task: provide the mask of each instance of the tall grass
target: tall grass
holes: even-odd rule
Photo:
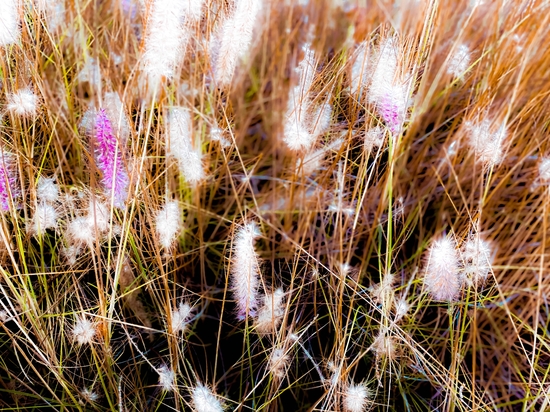
[[[1,0],[0,5],[0,108],[2,112],[0,163],[0,406],[5,410],[282,411],[518,411],[550,409],[549,268],[549,213],[550,7],[546,1],[381,1],[133,0]]]

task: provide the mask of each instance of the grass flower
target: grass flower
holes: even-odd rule
[[[367,407],[371,402],[372,394],[370,390],[363,384],[359,384],[351,383],[346,387],[343,398],[343,403],[344,411],[349,412],[361,412],[365,411]]]
[[[58,215],[56,209],[50,204],[40,202],[36,207],[30,230],[31,233],[37,235],[43,235],[47,229],[57,229],[57,221]]]
[[[478,161],[489,168],[500,164],[503,158],[503,144],[507,134],[506,126],[504,123],[500,125],[494,125],[494,122],[487,118],[484,118],[475,122],[466,122],[465,126],[468,137],[468,141],[469,145],[474,152]]]
[[[492,269],[493,252],[492,252],[490,243],[482,239],[479,234],[474,234],[464,243],[462,250],[462,257],[464,264],[464,271],[467,277],[476,285],[485,282]]]
[[[468,69],[470,65],[470,52],[469,47],[463,44],[456,47],[456,48],[451,55],[449,61],[448,60],[447,72],[454,77],[459,77],[463,75]]]
[[[173,334],[177,334],[180,332],[184,332],[186,328],[190,316],[193,308],[187,303],[181,302],[177,309],[173,309],[171,312],[171,330]]]
[[[211,63],[214,79],[217,85],[223,87],[230,84],[239,62],[248,54],[253,38],[253,34],[262,5],[261,0],[236,0],[232,15],[224,20],[221,26],[218,30],[211,45]]]
[[[424,276],[424,284],[431,295],[436,300],[449,302],[455,300],[461,290],[463,282],[463,277],[461,271],[459,257],[455,242],[449,237],[444,237],[433,242],[430,248]]]
[[[221,403],[208,387],[202,384],[198,383],[191,391],[192,402],[196,412],[223,412],[223,409]]]
[[[124,208],[128,190],[129,178],[122,159],[121,147],[117,143],[117,139],[113,133],[111,123],[104,108],[97,111],[94,133],[94,142],[97,168],[102,172],[102,177],[101,181],[107,196],[113,199],[114,206],[118,208]]]
[[[96,333],[97,332],[94,323],[89,320],[85,316],[77,318],[72,331],[74,340],[80,345],[91,344]]]
[[[260,234],[259,230],[255,222],[250,222],[245,224],[237,230],[233,240],[233,253],[231,265],[231,284],[237,307],[238,314],[238,318],[242,320],[249,316],[255,317],[258,305],[258,294],[260,271],[258,257],[254,247],[255,240]]]
[[[8,111],[16,115],[23,117],[31,117],[37,114],[38,107],[38,99],[36,95],[28,88],[24,88],[26,89],[21,89],[14,93],[8,94],[8,102],[7,107]]]
[[[271,353],[269,358],[268,367],[269,372],[275,377],[279,379],[283,379],[286,376],[289,358],[284,349],[280,348],[274,348]]]
[[[18,41],[20,36],[19,19],[19,8],[20,0],[3,0],[0,5],[0,46],[7,46]]]
[[[266,334],[275,331],[279,325],[284,314],[284,292],[282,288],[278,288],[273,293],[264,295],[264,303],[258,312],[255,322],[256,330],[261,334]]]
[[[195,148],[193,144],[193,132],[190,113],[186,108],[180,107],[175,107],[170,109],[168,117],[168,134],[167,132],[168,155],[177,161],[178,167],[185,180],[192,185],[195,185],[205,178],[204,169],[202,163],[202,154],[199,148]]]
[[[169,249],[173,244],[177,236],[181,229],[181,219],[182,213],[180,209],[178,201],[168,201],[161,210],[157,212],[156,219],[156,230],[161,246],[165,249]]]
[[[56,202],[59,198],[59,188],[54,179],[50,178],[40,177],[38,181],[37,188],[37,197],[39,200],[49,204]]]
[[[157,371],[159,378],[159,385],[163,391],[173,391],[176,389],[175,382],[175,373],[172,369],[165,365],[161,365]]]
[[[14,154],[10,153],[3,149],[0,149],[0,207],[2,211],[6,212],[11,209],[12,200],[15,207],[19,207],[18,202],[21,193],[19,185],[19,175],[16,162],[16,158]]]

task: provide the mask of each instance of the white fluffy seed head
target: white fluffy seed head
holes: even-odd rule
[[[204,385],[199,382],[196,387],[191,390],[192,399],[194,408],[196,412],[223,412],[223,408],[220,402],[210,389]]]
[[[78,317],[73,327],[72,331],[74,340],[81,345],[88,344],[92,343],[92,341],[96,333],[96,329],[94,323],[85,317]]]
[[[545,157],[540,160],[540,161],[538,165],[538,170],[540,182],[544,184],[549,184],[550,182],[550,158]]]
[[[7,110],[12,113],[19,116],[24,117],[31,117],[37,114],[38,106],[38,97],[33,92],[30,88],[25,88],[19,90],[14,93],[9,93],[7,97]]]
[[[155,221],[156,225],[156,232],[161,246],[165,249],[169,249],[173,244],[178,235],[181,230],[181,220],[182,213],[178,201],[168,201],[161,210],[157,212]]]
[[[59,197],[59,188],[54,179],[50,178],[40,177],[38,181],[37,188],[37,196],[38,200],[48,203],[53,203],[57,201]]]
[[[402,297],[394,300],[395,320],[395,322],[398,322],[406,316],[410,308],[410,304],[407,301],[406,297]]]
[[[60,26],[66,22],[65,17],[65,7],[64,0],[35,0],[35,4],[38,11],[44,14],[47,26],[50,32],[55,32]]]
[[[371,402],[372,394],[365,384],[358,384],[352,383],[347,386],[343,397],[343,401],[344,411],[349,412],[363,412],[369,404]]]
[[[192,307],[187,303],[181,302],[178,308],[171,311],[171,329],[172,333],[176,335],[181,332],[184,332],[187,326],[188,321],[192,311]]]
[[[2,0],[0,7],[0,46],[7,46],[18,41],[20,36],[19,19],[19,10],[20,0]]]
[[[85,245],[91,246],[95,240],[95,232],[90,224],[89,220],[85,217],[78,217],[71,221],[68,226],[66,234],[68,239],[72,244],[68,251],[73,252],[77,252],[80,245]],[[72,257],[73,253],[70,253],[71,257]]]
[[[265,295],[263,299],[264,301],[263,305],[258,312],[257,317],[255,321],[256,329],[259,334],[265,334],[273,332],[276,330],[280,323],[284,314],[284,292],[282,288],[278,288],[273,293]]]
[[[284,349],[280,348],[274,348],[271,353],[269,358],[268,367],[268,371],[275,377],[281,379],[285,377],[287,369],[289,358]]]
[[[30,232],[35,235],[40,235],[44,234],[47,229],[57,229],[57,212],[54,207],[50,204],[41,202],[37,205],[30,229]]]
[[[232,82],[233,76],[238,64],[249,52],[252,42],[254,29],[258,20],[258,16],[262,7],[262,0],[237,0],[235,9],[232,15],[224,21],[214,37],[210,47],[213,72],[215,82],[222,87],[228,85]]]
[[[479,234],[473,234],[464,244],[462,251],[462,257],[464,264],[464,272],[472,281],[475,285],[485,282],[492,269],[493,254],[490,243],[482,239]]]
[[[149,3],[147,18],[147,32],[144,45],[144,49],[142,58],[143,70],[146,73],[149,86],[154,87],[164,78],[173,78],[185,51],[187,42],[189,37],[189,33],[185,25],[185,14],[189,5],[189,1],[175,0],[154,0]]]
[[[447,72],[454,77],[459,77],[463,75],[468,69],[470,65],[470,51],[467,45],[463,44],[457,47],[456,47],[449,59],[447,68]]]
[[[468,136],[468,142],[475,154],[478,161],[488,167],[497,166],[502,160],[504,151],[503,146],[504,141],[507,135],[506,125],[504,123],[499,126],[495,126],[491,120],[485,118],[475,122],[466,122],[465,126]]]
[[[128,117],[120,96],[117,92],[109,92],[104,94],[103,102],[103,106],[112,125],[112,129],[116,136],[119,138],[120,146],[124,147],[130,135],[130,125]]]
[[[461,271],[458,252],[457,253],[455,241],[450,237],[446,237],[434,241],[430,247],[429,254],[424,276],[424,284],[434,300],[449,302],[455,300],[460,293],[463,283],[463,277]]]
[[[232,288],[236,303],[239,319],[244,319],[248,316],[255,317],[258,304],[258,294],[260,271],[258,257],[254,247],[255,241],[260,234],[259,230],[255,222],[250,222],[245,224],[237,230],[233,240],[233,247],[231,267],[231,280]]]
[[[175,384],[175,374],[173,370],[165,365],[163,365],[158,368],[157,372],[159,376],[159,384],[160,388],[164,391],[172,391],[176,389]]]
[[[365,132],[364,139],[364,150],[368,152],[372,151],[374,148],[378,148],[383,146],[385,139],[385,132],[381,127],[377,126],[372,128]]]
[[[108,206],[104,203],[97,200],[91,199],[91,200],[88,206],[88,213],[87,217],[88,223],[92,229],[97,231],[102,234],[109,230],[110,216],[109,210]]]
[[[167,135],[168,155],[177,161],[180,172],[188,183],[195,185],[199,183],[204,177],[204,169],[202,163],[202,154],[200,148],[195,148],[193,142],[193,131],[190,111],[183,107],[174,107],[170,109],[168,116],[168,131]]]
[[[367,41],[365,41],[360,44],[355,52],[355,59],[354,57],[351,73],[351,88],[352,94],[360,98],[362,95],[368,83],[368,74],[367,70],[368,64],[368,56],[369,50]]]

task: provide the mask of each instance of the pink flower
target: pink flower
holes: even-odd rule
[[[128,175],[123,163],[121,148],[117,146],[117,141],[112,129],[111,123],[104,108],[97,111],[95,126],[95,142],[94,140],[95,147],[96,163],[103,176],[101,181],[108,197],[113,196],[115,207],[124,208],[124,203],[127,197],[127,189],[129,181]]]

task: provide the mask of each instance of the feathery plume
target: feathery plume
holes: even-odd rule
[[[180,209],[178,201],[168,201],[164,206],[157,214],[155,219],[156,225],[156,230],[161,246],[165,249],[169,249],[172,245],[178,234],[181,229],[181,217],[182,213]]]
[[[359,98],[363,95],[364,90],[368,83],[368,74],[367,70],[368,64],[368,57],[369,51],[368,42],[364,40],[358,47],[355,52],[355,57],[353,61],[351,73],[351,93]]]
[[[30,229],[30,232],[35,235],[43,235],[47,229],[57,229],[57,212],[52,205],[47,203],[42,202],[37,205],[32,222]]]
[[[539,179],[541,183],[546,184],[550,183],[550,158],[544,157],[539,161],[538,167]]]
[[[492,265],[493,255],[490,243],[482,239],[479,234],[473,234],[465,243],[462,250],[462,258],[464,262],[464,272],[472,281],[474,285],[482,283],[486,280],[492,269]]]
[[[57,201],[59,197],[59,190],[58,186],[53,178],[40,177],[38,181],[37,188],[37,194],[38,200],[48,203],[53,203]]]
[[[369,152],[376,148],[383,146],[385,138],[385,131],[381,127],[377,126],[372,128],[365,132],[364,139],[364,150]]]
[[[81,345],[92,343],[92,341],[96,333],[96,329],[94,323],[89,320],[85,316],[77,318],[72,330],[73,336],[77,343]]]
[[[398,39],[391,37],[382,42],[378,50],[376,63],[371,75],[368,98],[369,102],[375,105],[378,112],[392,133],[395,133],[399,131],[405,119],[408,106],[409,89],[410,83],[399,78],[398,71],[400,60],[404,59],[403,53],[398,46]]]
[[[171,311],[171,329],[172,333],[177,335],[180,332],[184,332],[186,328],[188,321],[192,311],[192,307],[187,303],[181,302],[178,308]]]
[[[175,373],[172,369],[165,365],[161,365],[157,371],[159,378],[159,385],[163,391],[172,391],[176,389],[175,384]]]
[[[12,113],[19,116],[24,117],[31,117],[37,114],[38,106],[38,99],[36,95],[29,88],[21,89],[14,93],[9,93],[7,97],[7,110]]]
[[[351,383],[347,385],[344,394],[343,401],[344,411],[349,412],[363,412],[369,404],[371,402],[372,394],[365,384],[359,384]]]
[[[260,272],[257,253],[254,248],[255,239],[260,235],[256,222],[249,222],[237,230],[233,242],[233,253],[231,265],[231,280],[233,293],[235,297],[238,313],[238,318],[242,320],[249,316],[255,317],[258,304],[257,292],[258,294]]]
[[[205,0],[185,0],[185,15],[188,20],[194,22],[200,20],[202,13],[202,8]]]
[[[35,3],[37,10],[45,15],[46,23],[49,31],[54,32],[65,22],[65,7],[64,0],[36,0]]]
[[[283,140],[292,151],[309,151],[313,146],[317,136],[313,134],[309,127],[311,122],[311,101],[309,92],[313,82],[316,64],[315,63],[315,55],[309,44],[305,43],[302,48],[304,52],[304,57],[296,69],[299,74],[299,84],[289,90],[289,95],[285,117],[284,132]],[[330,119],[331,111],[328,115],[328,122]]]
[[[20,0],[3,0],[0,4],[0,46],[7,46],[18,41],[20,36],[19,19],[19,8]]]
[[[273,293],[264,295],[264,304],[259,311],[255,322],[256,328],[259,334],[266,334],[275,331],[279,325],[284,314],[284,292],[282,288],[278,288]]]
[[[194,407],[196,412],[223,412],[223,408],[220,402],[210,389],[204,385],[199,382],[196,387],[192,389],[191,393]]]
[[[394,299],[395,320],[393,321],[398,322],[405,317],[408,312],[410,308],[410,304],[407,301],[406,297],[404,296],[400,298],[395,300]]]
[[[502,161],[503,155],[503,144],[507,134],[506,126],[504,122],[499,126],[495,127],[490,119],[484,118],[475,122],[465,122],[465,128],[469,139],[468,143],[473,150],[479,162],[488,167],[496,166]]]
[[[464,74],[468,69],[470,65],[470,51],[467,45],[462,44],[455,49],[450,57],[447,68],[447,72],[454,77],[458,77]]]
[[[169,78],[173,77],[185,51],[189,34],[185,29],[185,13],[188,7],[188,1],[176,0],[154,0],[150,2],[149,11],[147,18],[147,31],[142,59],[143,69],[147,75],[150,86],[155,86],[161,81],[163,77]]]
[[[124,203],[127,197],[127,190],[129,178],[124,166],[122,158],[121,147],[117,144],[117,140],[113,133],[110,121],[108,117],[105,109],[101,109],[97,112],[94,133],[94,139],[96,160],[98,168],[102,173],[102,184],[108,197],[113,197],[114,206],[118,208],[124,208]]]
[[[16,203],[21,195],[19,184],[19,175],[17,167],[15,155],[1,148],[0,151],[0,207],[2,211],[6,212],[10,210],[10,198],[14,203],[16,208],[20,206]]]
[[[214,77],[215,82],[222,87],[230,84],[239,61],[243,59],[248,53],[253,39],[253,33],[262,5],[262,0],[237,0],[233,14],[225,20],[213,39],[211,46],[211,58]]]
[[[168,117],[168,134],[167,132],[168,155],[177,161],[180,172],[188,183],[195,185],[201,181],[204,177],[204,171],[201,158],[202,154],[200,150],[193,147],[193,132],[190,111],[183,107],[175,107],[170,109]]]
[[[269,372],[275,377],[281,379],[285,378],[289,358],[286,354],[284,349],[280,348],[274,348],[271,353],[269,358],[268,367]]]
[[[453,239],[449,237],[445,237],[438,240],[434,241],[429,251],[428,261],[425,269],[424,282],[433,299],[440,301],[453,301],[459,295],[463,282],[463,277],[460,270],[459,256],[456,249],[456,245]]]

